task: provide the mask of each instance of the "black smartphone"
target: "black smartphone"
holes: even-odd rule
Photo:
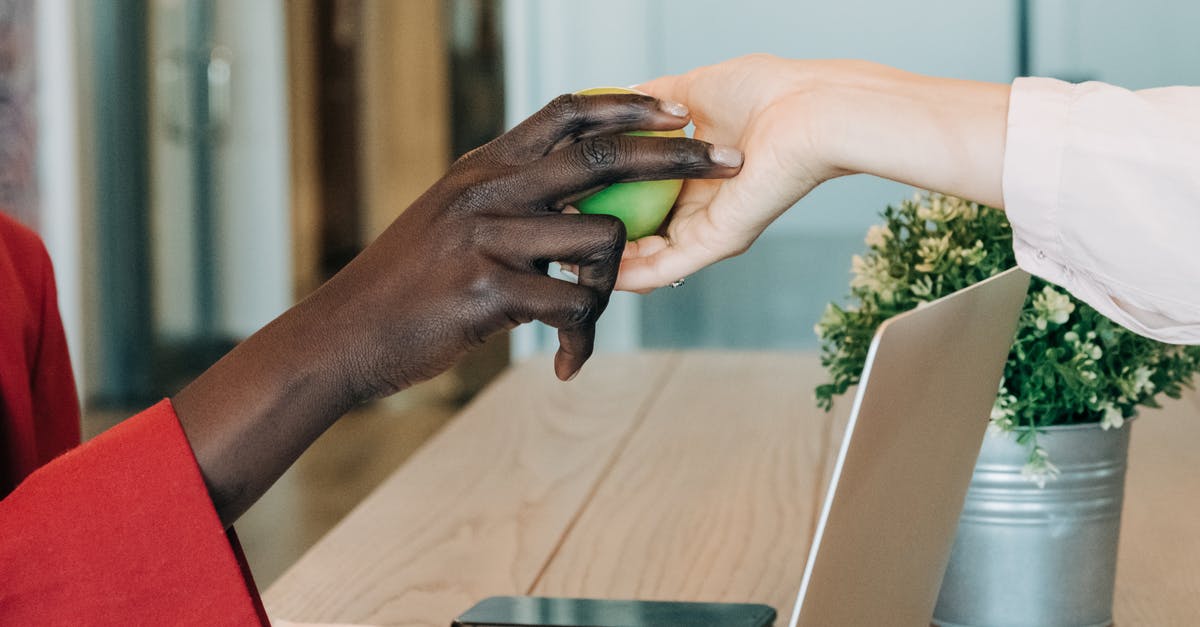
[[[776,617],[776,611],[767,605],[754,604],[648,601],[533,597],[498,596],[484,599],[455,620],[451,627],[673,627],[677,626],[698,627],[772,627]]]

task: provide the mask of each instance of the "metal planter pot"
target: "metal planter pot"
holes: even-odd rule
[[[1012,436],[986,437],[973,476],[932,623],[941,627],[1063,627],[1106,626],[1112,624],[1112,607],[1125,472],[1131,425],[1127,423],[1123,428],[1104,432],[1097,424],[1050,427],[1037,440],[1062,473],[1041,488],[1020,474],[1028,453]]]

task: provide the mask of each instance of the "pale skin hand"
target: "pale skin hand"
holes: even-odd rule
[[[676,76],[662,77],[637,87],[648,94],[686,104],[692,114],[698,140],[739,147],[746,156],[741,173],[733,179],[687,181],[664,232],[627,244],[616,287],[623,290],[649,291],[748,249],[768,225],[820,183],[839,176],[866,173],[1004,208],[1001,190],[1009,85],[926,77],[867,62],[789,60],[767,55],[750,55]]]

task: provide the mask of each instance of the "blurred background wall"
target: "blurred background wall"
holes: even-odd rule
[[[65,322],[86,398],[102,403],[135,405],[168,393],[323,280],[355,254],[458,155],[515,123],[557,94],[595,85],[625,85],[755,51],[794,57],[859,57],[931,74],[998,81],[1025,74],[1104,80],[1131,87],[1200,82],[1200,3],[1076,0],[963,3],[951,0],[814,2],[683,0],[612,0],[601,2],[450,0],[3,0],[0,4],[0,133],[4,138],[0,201],[43,234],[57,262]],[[849,258],[878,209],[911,193],[900,184],[853,176],[825,185],[783,217],[750,253],[691,277],[685,289],[660,291],[646,298],[621,295],[602,324],[601,350],[703,346],[789,348],[813,346],[811,327],[825,302],[844,293]],[[552,334],[533,326],[514,335],[512,353],[519,358],[552,347]],[[507,350],[499,339],[477,372],[455,375],[475,387],[502,366]]]
[[[4,137],[0,205],[41,232],[56,260],[65,322],[84,398],[96,406],[137,407],[173,392],[234,345],[335,273],[439,175],[457,154],[503,130],[497,7],[482,1],[281,0],[5,0],[0,5],[0,137]],[[452,376],[447,393],[457,396],[476,388],[508,359],[503,338]]]

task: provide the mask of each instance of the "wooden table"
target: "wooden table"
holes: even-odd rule
[[[271,615],[298,621],[444,626],[483,596],[513,594],[758,602],[775,606],[786,625],[801,576],[820,503],[850,402],[827,414],[814,407],[812,390],[823,374],[812,354],[687,352],[608,356],[594,359],[571,385],[554,381],[549,361],[538,360],[513,368],[489,388],[266,591],[265,600]],[[1193,395],[1142,415],[1134,429],[1115,607],[1118,625],[1200,625],[1200,397]]]

